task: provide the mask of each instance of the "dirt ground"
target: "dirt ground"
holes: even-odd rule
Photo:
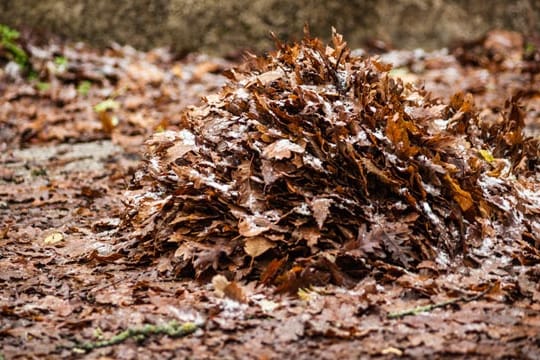
[[[124,193],[144,153],[143,141],[154,131],[178,128],[182,109],[217,91],[226,81],[223,71],[238,62],[193,54],[179,61],[163,48],[144,53],[125,47],[113,46],[102,52],[80,45],[52,44],[31,48],[39,80],[29,80],[4,62],[0,74],[0,359],[83,358],[87,359],[242,358],[250,359],[419,358],[540,358],[540,249],[530,242],[483,242],[466,257],[444,271],[432,263],[425,263],[415,272],[380,262],[352,289],[331,285],[300,290],[295,296],[279,294],[256,282],[240,283],[244,299],[220,291],[214,282],[164,277],[159,269],[168,265],[166,257],[144,267],[130,263],[117,251],[119,226],[125,210]],[[489,41],[451,51],[383,51],[380,58],[395,65],[392,75],[423,86],[445,102],[457,90],[472,92],[481,116],[496,116],[504,107],[505,100],[518,89],[523,91],[522,103],[526,112],[527,135],[540,136],[540,69],[528,68],[522,58],[523,44],[510,41],[518,35],[503,33],[501,42],[509,47],[494,53]],[[171,327],[171,321],[191,325],[185,336],[172,336],[147,326]],[[94,345],[131,330],[125,341],[100,347]]]

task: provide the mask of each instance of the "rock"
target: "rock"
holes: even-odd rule
[[[377,38],[401,48],[420,47],[430,49],[449,45],[453,40],[478,37],[490,29],[497,27],[528,33],[540,31],[540,2],[533,0],[486,2],[456,1],[376,0],[334,1],[312,0],[287,1],[283,0],[244,0],[212,1],[172,0],[120,1],[45,0],[37,2],[32,0],[20,0],[3,3],[0,7],[0,22],[16,27],[28,26],[104,46],[113,41],[129,44],[141,48],[172,45],[178,52],[203,51],[221,55],[244,48],[248,48],[260,51],[270,48],[271,40],[268,35],[271,30],[283,39],[300,38],[305,22],[311,26],[312,33],[327,40],[330,27],[334,26],[347,37],[352,48],[361,46],[365,40]]]

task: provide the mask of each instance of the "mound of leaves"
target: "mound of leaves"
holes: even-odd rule
[[[411,269],[430,261],[442,269],[463,258],[471,248],[499,241],[520,241],[532,246],[539,246],[540,221],[539,143],[522,136],[523,116],[516,97],[510,100],[497,121],[480,121],[471,95],[456,94],[448,104],[433,99],[424,91],[389,77],[390,67],[372,58],[354,57],[339,34],[333,33],[333,43],[327,46],[308,35],[299,43],[288,45],[277,43],[277,50],[264,57],[253,57],[240,68],[229,72],[230,83],[217,95],[207,97],[202,106],[189,109],[183,116],[182,130],[157,133],[147,141],[146,161],[132,181],[124,223],[131,231],[132,241],[122,243],[132,260],[146,261],[165,256],[170,261],[160,267],[176,274],[196,276],[218,272],[242,278],[258,278],[265,283],[295,280],[315,282],[333,281],[341,285],[352,277],[360,277],[380,264],[391,264]]]

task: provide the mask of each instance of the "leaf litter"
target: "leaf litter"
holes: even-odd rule
[[[221,73],[231,62],[194,55],[179,61],[162,48],[145,53],[114,45],[103,51],[56,42],[45,45],[20,37],[40,81],[24,79],[0,53],[0,161],[0,355],[6,358],[50,358],[79,356],[71,350],[79,344],[110,344],[86,354],[86,358],[152,358],[175,357],[208,358],[329,358],[388,357],[535,358],[539,357],[539,283],[537,142],[526,136],[538,136],[539,116],[537,38],[498,30],[471,44],[434,52],[389,50],[372,59],[358,48],[349,53],[337,34],[329,48],[309,36],[300,44],[282,45],[266,57],[249,57],[247,62],[225,73],[230,80],[220,94],[214,94],[226,82]],[[159,330],[139,337],[140,329],[160,329],[174,323],[199,325],[198,331],[184,338],[165,337]],[[140,171],[135,171],[141,141],[155,131]],[[94,106],[108,102],[117,104],[103,121]],[[201,94],[207,102],[182,114],[184,106],[197,103]],[[129,195],[123,193],[126,179],[134,175]],[[121,342],[111,341],[121,334],[134,334]],[[388,314],[412,313],[390,320]],[[62,241],[44,245],[46,238]],[[127,198],[129,214],[123,209]]]

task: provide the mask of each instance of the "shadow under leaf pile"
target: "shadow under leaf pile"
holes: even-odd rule
[[[278,42],[277,49],[266,57],[253,57],[240,68],[229,72],[230,82],[219,94],[207,97],[203,105],[189,109],[183,116],[182,130],[157,133],[147,141],[146,160],[131,184],[124,224],[132,239],[122,244],[134,261],[146,261],[166,255],[169,266],[161,267],[173,273],[198,277],[217,272],[240,278],[257,278],[266,283],[319,283],[329,281],[346,285],[351,278],[362,277],[381,261],[411,269],[426,260],[435,261],[440,268],[448,267],[471,247],[480,246],[485,238],[527,242],[532,246],[539,246],[540,215],[539,141],[522,137],[523,115],[516,97],[510,100],[498,121],[487,123],[479,120],[471,95],[456,94],[448,105],[433,99],[424,91],[389,77],[390,67],[375,59],[354,57],[339,34],[333,33],[333,44],[327,46],[307,35],[300,43],[285,45]]]

